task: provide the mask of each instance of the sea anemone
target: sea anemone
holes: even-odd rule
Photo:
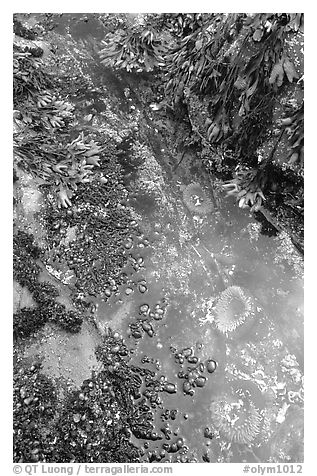
[[[254,403],[243,399],[235,393],[230,393],[223,394],[211,403],[210,409],[212,416],[212,421],[214,426],[219,432],[223,436],[236,443],[245,444],[250,444],[257,436],[260,432],[261,428],[261,422],[262,418],[259,410],[255,407]]]
[[[203,215],[212,212],[214,207],[212,202],[210,198],[206,194],[202,188],[198,183],[192,183],[184,188],[183,193],[183,198],[184,202],[189,210],[193,213]]]
[[[217,329],[228,336],[228,334],[234,331],[245,322],[248,318],[252,318],[254,316],[255,306],[252,299],[243,289],[238,286],[230,286],[223,291],[220,295],[214,310],[215,312],[215,321]]]

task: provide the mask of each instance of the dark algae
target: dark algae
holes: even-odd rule
[[[15,463],[303,463],[303,228],[304,148],[303,13],[173,13],[163,14],[58,13],[18,14],[13,15],[13,218],[13,458]]]

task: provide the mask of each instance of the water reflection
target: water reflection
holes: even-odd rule
[[[176,411],[176,416],[168,424],[175,437],[181,435],[196,461],[226,462],[261,461],[301,461],[303,434],[303,282],[298,268],[281,256],[280,239],[259,234],[259,225],[247,211],[241,210],[231,201],[221,199],[220,205],[209,201],[205,214],[203,205],[204,195],[197,196],[189,208],[183,192],[191,181],[203,189],[210,180],[200,169],[198,177],[190,177],[185,161],[174,173],[170,172],[169,158],[162,152],[151,159],[157,176],[144,178],[143,161],[135,169],[126,166],[125,184],[135,191],[129,203],[136,215],[141,234],[130,237],[124,252],[128,259],[122,285],[109,284],[103,295],[93,299],[97,327],[102,334],[107,327],[118,330],[134,350],[130,363],[154,369],[168,384],[173,384],[176,392],[162,392],[162,406]],[[58,32],[71,34],[74,40],[84,39],[92,33],[97,37],[102,31],[94,27],[94,20],[86,22],[78,17],[72,24],[68,17],[61,21]],[[122,89],[113,74],[103,70],[110,90],[123,100]],[[230,299],[241,298],[229,309],[218,304],[229,288],[237,293]],[[236,313],[243,314],[243,301],[248,313],[236,327],[230,324]],[[162,418],[157,411],[156,432],[163,432]],[[161,450],[161,442],[150,442],[150,450]],[[96,84],[100,82],[100,65],[94,67]],[[153,178],[156,184],[155,193],[149,193],[148,185]],[[196,203],[202,213],[195,214]],[[210,197],[214,192],[209,184]]]

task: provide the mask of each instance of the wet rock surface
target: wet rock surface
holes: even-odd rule
[[[93,114],[91,126],[98,129],[98,137],[107,147],[93,181],[79,185],[72,198],[72,207],[58,208],[54,195],[41,188],[35,178],[27,178],[34,193],[26,196],[24,181],[18,180],[15,186],[14,278],[17,292],[14,320],[14,462],[254,462],[302,462],[303,391],[302,302],[303,286],[300,261],[290,243],[281,248],[282,239],[260,235],[251,215],[224,199],[191,152],[175,170],[173,139],[176,125],[167,119],[164,127],[142,99],[145,91],[154,103],[153,91],[146,79],[135,81],[110,72],[97,62],[78,22],[75,34],[64,36],[70,24],[62,20],[59,29],[46,34],[45,41],[58,46],[56,59],[48,58],[47,67],[53,69],[57,60],[63,73],[76,70],[91,88],[72,100],[78,117]],[[216,303],[232,289],[241,290],[239,296],[252,304],[247,307],[248,319],[240,302],[222,308]],[[231,324],[222,332],[219,321]],[[294,325],[291,333],[288,326],[289,315]],[[296,442],[290,440],[295,430]],[[21,304],[21,291],[26,296]]]

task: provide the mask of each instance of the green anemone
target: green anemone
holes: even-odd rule
[[[212,212],[214,207],[212,202],[200,185],[197,183],[190,183],[183,191],[183,198],[184,202],[189,210],[193,213],[203,215]]]
[[[221,332],[227,335],[232,332],[236,331],[237,328],[243,325],[248,318],[253,318],[255,310],[255,306],[251,297],[239,286],[230,286],[221,293],[215,307],[215,321],[217,329]]]
[[[212,420],[214,427],[218,430],[220,435],[235,443],[244,444],[250,444],[257,436],[261,430],[261,424],[262,418],[260,413],[252,401],[247,401],[240,398],[236,394],[230,393],[224,393],[212,402],[210,407]]]

